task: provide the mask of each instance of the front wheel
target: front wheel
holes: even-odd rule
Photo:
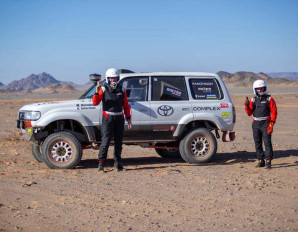
[[[34,143],[32,145],[32,154],[35,159],[40,163],[43,163],[44,162],[43,157],[43,155],[41,153],[41,147],[38,145]]]
[[[217,142],[215,137],[208,129],[202,128],[198,128],[200,129],[195,129],[191,131],[180,141],[179,148],[180,153],[182,157],[186,162],[191,163],[202,163],[210,161],[214,156],[216,154],[217,148]]]
[[[177,158],[181,157],[179,150],[175,149],[160,149],[156,148],[155,151],[156,149],[157,154],[164,158]]]
[[[44,142],[43,146],[43,155],[44,161],[47,165],[49,167],[53,169],[65,169],[74,168],[80,161],[82,157],[82,148],[80,143],[75,136],[69,133],[65,132],[55,133],[48,136]]]

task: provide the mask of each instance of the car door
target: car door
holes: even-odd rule
[[[134,76],[132,77],[127,77],[121,80],[119,84],[126,90],[128,101],[131,107],[132,121],[133,126],[129,131],[127,127],[127,122],[125,122],[124,135],[123,141],[127,141],[138,140],[138,141],[143,140],[147,140],[148,136],[148,132],[150,131],[150,122],[151,114],[150,103],[148,100],[148,96],[149,76]]]
[[[188,100],[187,90],[184,76],[151,76],[151,107],[152,111],[151,118],[151,129],[155,138],[158,139],[173,139],[173,133],[177,127],[178,123],[184,116],[188,114],[192,114],[191,106]]]
[[[76,107],[78,111],[85,116],[85,118],[89,120],[90,124],[89,126],[86,126],[86,129],[90,131],[90,134],[93,130],[94,132],[93,136],[94,136],[96,141],[100,141],[101,139],[101,134],[102,114],[102,103],[96,106],[93,106],[93,102],[92,99],[96,89],[96,86],[93,86],[85,96],[77,101]]]

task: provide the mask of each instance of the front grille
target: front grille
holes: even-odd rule
[[[25,112],[19,112],[19,120],[24,120],[24,118]]]

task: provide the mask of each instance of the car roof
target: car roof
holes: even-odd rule
[[[191,76],[208,77],[218,77],[218,75],[214,73],[196,72],[144,72],[140,73],[126,73],[120,74],[120,79],[121,79],[128,76]]]

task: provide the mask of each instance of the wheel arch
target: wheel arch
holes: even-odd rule
[[[213,130],[217,130],[218,128],[215,122],[214,122],[210,120],[196,120],[191,122],[190,122],[186,124],[179,124],[174,134],[174,136],[180,139],[182,139],[185,135],[186,134],[191,130],[199,128],[204,128],[208,129],[212,131]]]
[[[70,118],[64,119],[54,120],[44,127],[42,131],[44,131],[48,132],[47,136],[44,137],[44,139],[51,134],[64,131],[69,133],[73,135],[80,141],[87,142],[92,141],[95,139],[95,135],[93,130],[91,128],[93,127],[85,127],[82,123],[77,120],[69,119]]]

